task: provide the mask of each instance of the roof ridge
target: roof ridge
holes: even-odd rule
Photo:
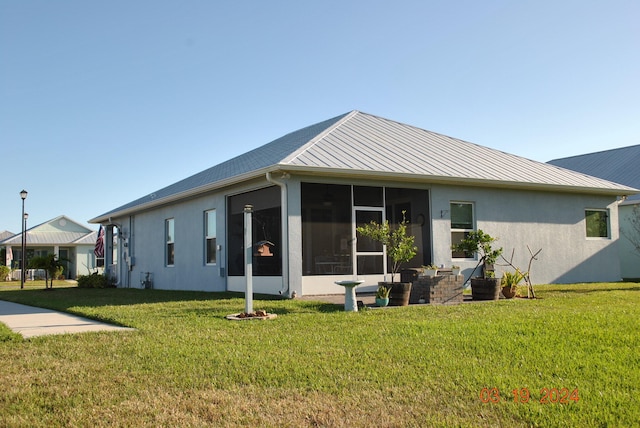
[[[360,113],[358,110],[353,110],[345,114],[342,118],[341,118],[333,124],[318,134],[306,143],[280,161],[280,163],[284,163],[286,164],[294,161],[306,152],[316,144],[337,129],[356,115]]]

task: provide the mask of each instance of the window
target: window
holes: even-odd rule
[[[454,245],[462,241],[468,234],[474,230],[473,204],[468,202],[451,202],[450,205],[451,233],[451,244]],[[456,259],[463,258],[473,258],[475,255],[461,252],[452,251],[452,258]]]
[[[609,218],[607,210],[586,210],[585,213],[586,233],[586,237],[591,238],[609,238]]]
[[[165,220],[165,226],[166,248],[166,266],[173,266],[174,264],[174,218]]]
[[[205,264],[216,264],[217,260],[216,227],[216,210],[205,211]]]

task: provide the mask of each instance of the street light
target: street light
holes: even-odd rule
[[[26,248],[25,250],[26,244],[25,233],[26,219],[24,209],[24,202],[26,198],[28,193],[25,189],[20,192],[20,196],[22,200],[22,246],[21,251],[22,249],[21,266],[21,289],[25,288],[24,287],[25,275],[25,264]]]

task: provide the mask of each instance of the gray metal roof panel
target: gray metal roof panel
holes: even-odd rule
[[[353,111],[293,132],[264,145],[92,219],[91,223],[105,221],[110,215],[134,211],[139,208],[152,206],[202,189],[211,190],[218,183],[225,183],[234,177],[245,177],[269,168],[338,171],[349,173],[363,172],[384,174],[405,174],[420,177],[425,181],[441,178],[452,181],[485,183],[490,186],[499,183],[503,185],[575,189],[615,193],[633,193],[635,189],[547,164],[538,162],[401,123],[357,111]]]
[[[480,181],[529,184],[632,191],[614,183],[528,159],[386,119],[358,112],[352,112],[338,127],[327,134],[290,161],[289,165],[323,168],[415,174],[430,177],[441,177],[475,179]]]
[[[95,245],[97,238],[98,231],[94,231],[92,232],[80,237],[74,241],[72,241],[73,244],[80,245]]]
[[[0,243],[4,240],[14,236],[14,233],[5,230],[0,232]]]
[[[635,145],[626,147],[563,158],[555,159],[548,162],[550,164],[577,171],[636,188],[640,188],[640,145]],[[640,200],[640,193],[627,198],[631,201],[636,200]]]
[[[189,177],[99,216],[106,217],[114,213],[162,199],[194,189],[274,165],[279,163],[294,151],[347,115],[345,114],[301,129],[288,134],[262,146],[212,167]]]
[[[43,232],[33,233],[27,230],[26,237],[26,243],[29,245],[55,245],[76,244],[82,242],[77,242],[90,235],[93,233],[94,237],[93,241],[95,244],[95,232],[90,233],[72,232]],[[3,245],[20,245],[22,241],[21,233],[3,241],[2,242]]]

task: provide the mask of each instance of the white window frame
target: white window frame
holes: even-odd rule
[[[477,231],[476,230],[475,206],[474,202],[466,201],[450,201],[449,207],[450,231],[450,235],[451,244],[453,244],[453,240],[452,237],[453,233],[465,233]],[[466,205],[470,205],[472,212],[472,228],[454,228],[451,223],[452,209],[453,204]],[[476,260],[477,255],[474,254],[474,256],[469,258],[467,257],[453,257],[453,249],[451,252],[452,260],[463,261]]]
[[[217,237],[216,228],[217,226],[216,209],[212,209],[204,212],[204,259],[205,265],[212,266],[216,266],[218,257],[217,252]],[[213,248],[214,256],[214,262],[209,262],[209,241],[213,239],[216,243]],[[210,220],[211,215],[213,219],[213,230],[209,230]]]
[[[175,218],[169,218],[165,220],[165,263],[164,263],[166,267],[173,267],[175,264],[175,236],[170,235],[170,228],[172,229],[173,235],[175,235]],[[169,263],[169,254],[173,250],[171,263]]]

